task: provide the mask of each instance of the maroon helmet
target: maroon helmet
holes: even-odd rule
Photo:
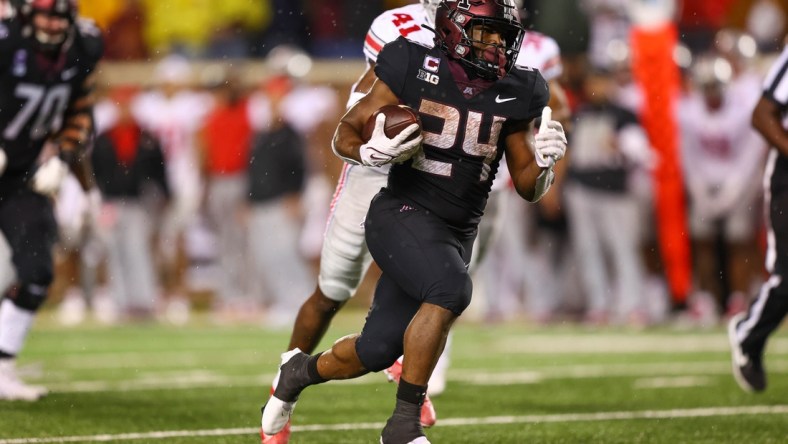
[[[24,0],[20,7],[20,14],[25,22],[26,35],[32,35],[40,49],[47,52],[54,52],[58,51],[66,40],[69,33],[71,33],[77,18],[78,12],[78,7],[77,0]],[[50,34],[35,28],[33,17],[37,14],[44,14],[49,16],[65,18],[69,23],[69,27],[64,32],[56,34]]]
[[[478,76],[488,80],[496,80],[502,78],[513,66],[517,57],[525,30],[520,21],[518,10],[514,0],[443,0],[437,10],[435,20],[435,45],[442,50],[450,57],[459,61]],[[481,39],[474,40],[471,29],[479,24],[485,30],[492,29],[500,35],[501,44],[487,44],[483,34]],[[480,53],[474,50],[474,43],[485,49]]]

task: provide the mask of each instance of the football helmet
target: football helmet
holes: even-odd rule
[[[78,12],[77,0],[23,0],[19,8],[20,15],[25,22],[25,35],[33,36],[40,50],[47,52],[58,52],[73,30]],[[58,29],[57,25],[46,24],[44,28],[36,23],[35,17],[38,13],[50,18],[62,18],[68,23],[63,29]]]
[[[723,56],[736,63],[747,64],[754,60],[758,53],[758,46],[757,42],[750,34],[730,28],[723,28],[716,33],[714,43],[716,50]]]
[[[427,20],[429,25],[434,26],[435,20],[436,11],[442,0],[421,0],[422,5],[427,14]]]
[[[457,60],[473,73],[486,80],[496,80],[501,78],[512,68],[519,52],[525,30],[521,24],[518,11],[514,0],[443,0],[437,9],[435,19],[435,46],[444,51],[449,57]],[[491,30],[498,34],[500,42],[494,43],[486,36]],[[474,35],[473,29],[480,30]]]

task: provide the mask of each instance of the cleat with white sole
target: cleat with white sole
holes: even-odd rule
[[[277,434],[285,428],[289,422],[301,391],[307,384],[303,380],[306,372],[305,361],[310,357],[296,348],[281,355],[280,374],[276,389],[262,410],[262,417],[261,421],[262,433],[269,436]]]
[[[11,359],[2,359],[0,362],[0,400],[21,401],[36,401],[48,394],[48,390],[40,386],[26,384],[19,379],[16,372],[15,360]]]
[[[381,433],[380,440],[380,444],[430,444],[430,442],[424,434],[421,424],[413,419],[397,413],[394,413],[389,419]]]
[[[431,443],[427,438],[422,436],[415,439],[405,444],[431,444]],[[389,443],[384,443],[382,436],[380,439],[380,444],[387,444]]]
[[[744,312],[735,315],[731,318],[728,324],[728,334],[731,350],[732,366],[732,370],[735,380],[742,390],[752,393],[765,391],[766,386],[766,377],[762,362],[762,357],[749,355],[741,347],[736,330],[739,323],[746,317]]]

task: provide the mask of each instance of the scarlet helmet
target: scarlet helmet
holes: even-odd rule
[[[514,0],[443,0],[437,9],[435,19],[435,46],[443,50],[448,56],[457,60],[481,77],[490,80],[500,79],[512,68],[519,52],[525,30],[521,24],[517,8]],[[482,40],[473,40],[471,29],[477,25],[495,30],[501,36],[501,44],[492,45]],[[474,49],[475,43],[483,47],[488,46],[480,55]]]
[[[428,24],[434,25],[436,11],[442,0],[421,0],[421,4],[426,12]]]

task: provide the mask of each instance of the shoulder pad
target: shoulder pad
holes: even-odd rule
[[[77,33],[82,49],[88,57],[88,60],[94,63],[98,61],[103,54],[104,48],[103,37],[101,31],[92,20],[80,18],[75,23]]]
[[[0,20],[0,54],[3,54],[13,52],[21,46],[21,30],[19,22],[17,20],[9,19],[4,20]]]
[[[92,19],[85,18],[80,16],[75,23],[77,30],[82,36],[89,36],[100,37],[102,33],[100,29]]]

